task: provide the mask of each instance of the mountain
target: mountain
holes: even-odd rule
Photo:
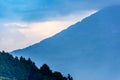
[[[52,72],[47,64],[43,64],[43,66],[39,69],[35,66],[34,62],[32,62],[30,58],[27,61],[25,58],[21,57],[18,59],[18,57],[14,57],[8,53],[7,53],[3,51],[4,52],[0,52],[0,80],[73,80],[71,76],[69,74],[68,77],[63,77],[63,75],[59,72]]]
[[[14,54],[16,56],[20,56],[29,57],[34,61],[35,61],[37,65],[39,65],[43,63],[45,63],[49,64],[54,70],[59,70],[65,73],[66,72],[68,72],[73,75],[74,79],[77,80],[120,80],[120,5],[115,5],[117,6],[112,6],[102,9],[96,13],[71,26],[67,29],[59,33],[54,36],[35,44],[23,49],[13,51],[12,54]],[[38,63],[41,62],[43,62],[42,63]]]

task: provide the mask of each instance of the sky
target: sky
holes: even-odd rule
[[[96,12],[105,7],[112,5],[119,4],[120,2],[120,0],[0,0],[0,41],[0,50],[11,51],[15,50],[16,49],[20,49],[36,43],[39,42],[44,39],[50,37],[63,30],[67,28],[71,25],[82,20],[84,18]]]

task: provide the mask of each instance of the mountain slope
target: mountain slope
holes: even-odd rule
[[[64,69],[71,73],[75,79],[76,80],[118,80],[120,79],[119,75],[120,75],[120,49],[120,6],[112,6],[101,10],[94,14],[86,18],[81,22],[79,22],[71,26],[67,29],[56,35],[41,42],[26,48],[19,50],[18,50],[11,52],[15,55],[20,56],[30,57],[38,64],[36,65],[41,65],[37,62],[42,61],[43,63],[45,62],[51,66],[52,68],[60,70],[64,72]]]

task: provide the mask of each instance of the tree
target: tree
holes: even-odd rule
[[[43,64],[43,65],[40,69],[40,73],[44,74],[45,75],[52,75],[52,72],[47,64]]]
[[[53,75],[57,80],[63,80],[64,79],[61,73],[59,72],[54,72]]]
[[[73,80],[73,79],[69,73],[68,76],[68,80]]]

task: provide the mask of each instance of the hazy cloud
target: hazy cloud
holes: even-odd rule
[[[4,50],[9,51],[22,48],[30,45],[40,41],[53,35],[68,27],[72,24],[73,24],[94,12],[95,11],[89,11],[91,12],[86,12],[82,14],[78,14],[72,15],[72,14],[67,16],[61,17],[58,19],[52,21],[38,22],[26,23],[28,22],[12,22],[6,23],[8,22],[4,23],[6,22],[3,23],[0,23],[0,37],[1,35],[0,42],[0,50]]]
[[[49,18],[53,18],[54,17],[67,15],[72,13],[80,11],[78,12],[80,12],[93,9],[93,10],[95,9],[99,9],[112,4],[118,4],[120,1],[120,0],[0,0],[0,21],[19,21],[17,22],[21,21],[30,22],[45,21],[49,19]]]
[[[17,29],[9,27],[6,27],[2,25],[0,25],[0,37],[1,35],[0,39],[0,43],[1,47],[0,45],[0,50],[7,50],[5,51],[11,50],[16,47],[19,47],[20,45],[24,46],[24,42],[26,39],[24,35],[25,34],[23,34]],[[19,37],[18,38],[18,36],[19,36]]]

